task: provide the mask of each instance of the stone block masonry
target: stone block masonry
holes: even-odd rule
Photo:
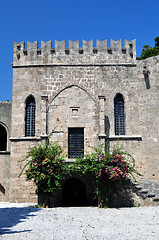
[[[45,42],[41,41],[41,48],[38,47],[38,42],[27,42],[27,49],[24,42],[18,43],[14,43],[13,74],[12,126],[11,139],[10,191],[9,196],[10,201],[29,201],[36,200],[35,187],[32,183],[26,183],[25,178],[20,179],[17,177],[22,167],[22,162],[29,148],[41,141],[45,141],[49,133],[54,129],[52,140],[57,141],[65,147],[65,151],[68,156],[68,136],[71,128],[75,129],[83,129],[84,135],[84,152],[90,152],[92,147],[107,141],[112,145],[117,143],[124,146],[135,158],[137,169],[144,174],[144,179],[155,181],[159,181],[159,161],[158,157],[159,153],[159,96],[158,92],[159,88],[159,56],[149,58],[145,60],[136,60],[136,40],[131,41],[125,40],[124,47],[121,46],[121,40],[116,41],[111,40],[110,47],[107,47],[107,40],[101,41],[97,40],[96,47],[93,47],[93,41],[83,41],[83,46],[79,49],[79,41],[69,41],[69,48],[65,48],[65,41],[60,42],[56,41],[53,49],[51,41]],[[114,100],[118,93],[123,97],[124,113],[125,135],[115,135]],[[26,103],[31,95],[35,101],[35,136],[25,136],[26,120]]]
[[[10,148],[11,148],[9,139],[11,134],[11,117],[12,105],[11,101],[0,101],[0,200],[3,201],[7,201],[9,198],[9,194],[10,174]]]

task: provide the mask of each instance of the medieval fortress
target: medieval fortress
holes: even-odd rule
[[[111,40],[110,47],[107,47],[107,40],[101,41],[97,40],[95,49],[93,46],[93,41],[83,41],[83,47],[79,49],[79,41],[69,41],[69,48],[65,48],[65,41],[59,42],[55,40],[55,48],[52,48],[52,41],[41,42],[41,48],[38,47],[38,42],[27,42],[27,49],[24,42],[18,43],[14,42],[14,56],[12,65],[13,69],[13,87],[12,102],[0,102],[0,201],[25,202],[33,202],[37,201],[34,183],[25,181],[25,176],[18,178],[20,172],[24,163],[22,161],[25,157],[28,149],[41,141],[45,142],[50,132],[54,129],[52,137],[52,141],[56,141],[65,147],[67,155],[67,161],[71,161],[73,158],[82,156],[83,152],[90,152],[92,147],[104,142],[109,141],[111,145],[117,143],[124,146],[128,152],[132,154],[135,159],[137,169],[143,174],[143,178],[147,180],[159,183],[159,56],[149,58],[145,60],[136,60],[136,40],[131,41],[125,40],[124,47],[121,46],[121,40],[117,41]],[[83,181],[86,188],[87,196],[91,193],[91,189],[89,181]],[[74,144],[74,148],[68,147]]]

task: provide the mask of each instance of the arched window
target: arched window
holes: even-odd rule
[[[25,136],[35,136],[35,115],[36,105],[35,100],[33,96],[31,96],[27,99],[26,103],[26,107],[25,120]]]
[[[125,117],[124,104],[124,100],[122,94],[118,93],[118,95],[117,93],[114,99],[114,111],[115,127],[115,135],[125,135]]]
[[[1,123],[0,126],[0,151],[6,151],[7,149],[7,133],[5,128]]]

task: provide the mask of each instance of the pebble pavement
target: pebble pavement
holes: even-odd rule
[[[36,208],[31,205],[35,204],[17,203],[8,203],[0,202],[0,240],[26,240],[24,239],[33,240],[62,240],[66,239],[71,240],[123,240],[159,240],[159,207],[144,207],[124,208],[100,209],[96,207],[72,207],[50,208]]]

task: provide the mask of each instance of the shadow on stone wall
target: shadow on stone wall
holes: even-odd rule
[[[0,183],[0,192],[5,195],[5,189]]]

